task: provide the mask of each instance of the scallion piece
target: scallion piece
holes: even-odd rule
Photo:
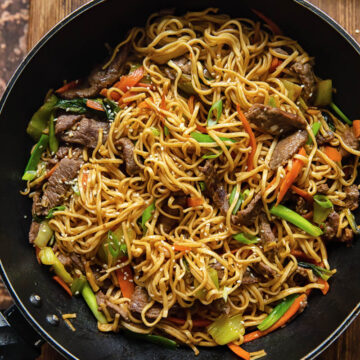
[[[272,96],[270,96],[268,104],[272,107],[275,108],[277,107],[277,104],[275,98]]]
[[[360,229],[356,223],[356,221],[353,213],[348,208],[345,210],[345,214],[351,228],[355,234],[359,235],[360,233]]]
[[[53,235],[53,231],[50,227],[47,221],[42,221],[40,224],[39,230],[34,242],[36,246],[40,248],[41,249],[47,246],[47,245],[49,241]]]
[[[223,150],[221,150],[217,153],[214,153],[210,152],[202,156],[203,159],[213,159],[219,157],[223,152]]]
[[[247,188],[244,192],[239,194],[239,197],[235,206],[234,207],[232,214],[236,214],[240,208],[241,205],[248,195],[249,194],[249,190]],[[232,191],[229,198],[229,204],[231,205],[235,197],[237,187],[235,186]]]
[[[312,127],[312,131],[314,135],[315,138],[317,134],[321,127],[321,123],[320,122],[316,122],[314,123],[313,123]],[[313,142],[312,143],[312,139],[309,135],[307,142],[307,145],[311,145]]]
[[[146,232],[147,228],[146,226],[146,222],[147,222],[152,218],[154,210],[155,210],[155,202],[152,203],[152,204],[147,207],[144,211],[142,215],[141,222],[141,226],[144,232]]]
[[[76,295],[80,294],[87,281],[86,278],[82,275],[79,277],[74,279],[72,284],[71,285],[71,291],[73,295]]]
[[[324,195],[318,194],[313,197],[314,201],[313,221],[318,224],[319,224],[323,223],[331,212],[333,208],[333,205],[329,199]]]
[[[49,121],[49,147],[52,154],[55,154],[57,151],[59,147],[59,142],[55,135],[55,129],[54,116],[53,112],[50,116]]]
[[[175,341],[162,336],[149,334],[141,334],[130,331],[126,329],[121,330],[130,337],[147,342],[148,342],[162,346],[166,347],[167,348],[174,349],[177,347],[177,343]]]
[[[59,206],[58,206],[50,209],[47,216],[44,218],[48,220],[53,218],[55,212],[60,211],[64,211],[66,208],[66,206],[63,205]]]
[[[167,126],[165,124],[164,127],[164,134],[166,138],[169,134],[169,130]]]
[[[84,299],[91,311],[95,317],[100,323],[104,324],[108,323],[104,315],[98,310],[98,306],[95,295],[87,281],[86,282],[82,288],[81,293]]]
[[[208,326],[208,333],[212,336],[216,343],[220,345],[224,345],[236,340],[245,333],[245,329],[242,320],[242,316],[239,314],[231,317],[222,317],[218,319]]]
[[[200,181],[199,183],[200,189],[201,191],[205,191],[206,188],[205,183],[206,182]]]
[[[256,236],[248,234],[243,233],[239,233],[234,235],[233,234],[233,239],[234,239],[239,242],[244,244],[249,245],[257,243],[260,241],[260,238]]]
[[[210,135],[201,133],[199,132],[192,132],[190,135],[191,137],[200,143],[213,143],[215,142],[213,138]],[[221,140],[225,142],[229,141],[235,143],[236,143],[236,140],[224,137],[220,137]]]
[[[219,120],[222,112],[223,104],[221,99],[217,101],[211,106],[211,107],[208,114],[207,121],[207,126],[212,126],[218,123]],[[214,109],[216,112],[216,119],[213,119],[212,116]]]
[[[305,268],[310,269],[314,272],[315,275],[321,278],[326,281],[333,275],[333,272],[322,267],[317,266],[313,264],[305,262],[298,262],[298,266]]]
[[[352,126],[352,121],[341,111],[337,105],[332,102],[331,101],[330,106],[342,120],[351,126]]]

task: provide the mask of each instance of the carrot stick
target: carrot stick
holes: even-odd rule
[[[276,23],[272,20],[259,11],[254,9],[251,9],[252,11],[253,12],[266,23],[274,34],[275,35],[282,35],[283,33],[282,31]]]
[[[283,61],[277,58],[278,57],[273,57],[270,67],[269,71],[271,72],[271,73],[275,71],[279,65],[281,65]]]
[[[295,193],[302,197],[310,203],[313,203],[313,197],[306,191],[297,187],[294,185],[292,185],[291,188]]]
[[[329,283],[325,280],[324,280],[321,278],[319,278],[318,281],[318,283],[324,285],[324,288],[322,289],[321,290],[324,296],[325,295],[328,293],[328,292],[330,288]]]
[[[82,177],[82,184],[85,190],[86,190],[88,179],[88,173],[84,173]]]
[[[298,159],[294,159],[292,168],[286,175],[281,185],[276,204],[277,205],[281,202],[288,190],[298,176],[304,164],[302,160]],[[306,154],[305,149],[302,147],[299,152],[300,155],[305,156]]]
[[[173,246],[176,251],[191,251],[191,247],[181,245],[175,244]]]
[[[340,152],[335,148],[330,146],[326,146],[324,150],[324,153],[332,160],[336,162],[340,162],[342,160],[342,156]]]
[[[72,81],[64,85],[55,91],[57,94],[61,94],[69,90],[74,88],[78,85],[79,81],[80,80],[74,80],[76,81]]]
[[[245,360],[250,360],[250,353],[246,351],[239,346],[232,343],[228,343],[230,344],[227,344],[231,351],[232,351],[241,358]]]
[[[120,81],[113,85],[124,92],[129,90],[130,88],[134,86],[143,78],[144,74],[144,68],[141,66],[128,75],[125,75],[120,78]]]
[[[198,124],[196,124],[196,129],[202,133],[206,133],[208,132],[206,127],[204,127]]]
[[[59,162],[56,164],[46,173],[45,178],[49,178],[55,171],[59,165]]]
[[[70,295],[70,297],[72,297],[72,293],[69,287],[61,278],[57,276],[53,276],[53,279]]]
[[[111,91],[109,96],[112,100],[117,101],[119,100],[121,96],[118,92],[114,91]]]
[[[194,95],[192,95],[188,100],[188,105],[190,113],[192,114],[194,110]]]
[[[196,319],[192,320],[193,327],[206,327],[211,324],[211,321],[202,319]],[[182,319],[174,317],[168,317],[167,319],[172,322],[178,325],[184,325],[186,321],[185,319]]]
[[[101,95],[105,97],[107,97],[107,92],[109,91],[105,88],[103,88],[102,90],[101,88],[100,95]]]
[[[139,82],[139,83],[136,84],[137,87],[141,87],[153,90],[154,91],[156,90],[156,86],[152,84],[148,84]]]
[[[354,120],[353,123],[353,131],[355,135],[357,138],[360,137],[360,120]]]
[[[315,264],[315,260],[306,255],[303,251],[296,249],[290,251],[290,254],[294,256],[298,259],[309,263]]]
[[[256,139],[248,121],[243,113],[240,109],[240,107],[237,103],[237,110],[239,118],[241,121],[243,125],[245,130],[249,135],[250,140],[251,152],[248,157],[247,162],[247,171],[251,171],[254,167],[253,165],[253,161],[255,154],[257,145],[256,144]]]
[[[203,204],[203,198],[188,198],[187,201],[188,207],[194,207],[199,206]]]
[[[92,109],[99,111],[105,111],[102,105],[99,103],[95,101],[88,99],[86,102],[86,106]]]
[[[116,270],[116,273],[120,288],[123,296],[128,298],[132,298],[131,297],[134,292],[134,286],[132,269],[131,268],[129,264],[124,267]]]

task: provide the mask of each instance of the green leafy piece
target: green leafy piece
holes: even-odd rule
[[[217,153],[214,153],[210,152],[202,156],[203,159],[213,159],[219,157],[223,152],[223,150],[221,150]]]
[[[314,135],[315,138],[317,134],[321,127],[321,123],[320,122],[316,122],[314,123],[313,123],[312,127],[312,131]],[[307,141],[307,145],[311,145],[313,143],[311,137],[309,136]]]
[[[355,217],[353,213],[351,212],[349,208],[348,207],[345,211],[345,214],[350,226],[354,233],[354,234],[359,235],[360,233],[360,229],[356,223]]]
[[[48,220],[52,218],[53,218],[55,212],[58,211],[62,211],[66,210],[66,206],[62,205],[60,206],[55,207],[51,209],[50,209],[46,217],[44,218]]]
[[[174,349],[178,346],[176,342],[172,340],[162,336],[149,334],[141,334],[129,331],[130,330],[125,329],[121,330],[127,335],[130,337],[143,341],[148,342],[165,347],[170,349]]]
[[[269,101],[269,105],[274,108],[278,107],[277,106],[277,104],[274,97],[272,96],[270,96]]]
[[[49,241],[52,237],[53,235],[53,231],[50,227],[47,221],[42,221],[40,224],[39,230],[34,242],[36,246],[40,248],[41,249],[47,246],[47,245]]]
[[[107,118],[109,121],[113,121],[115,119],[116,115],[120,110],[120,109],[117,103],[109,99],[105,98],[104,100],[103,98],[103,106],[105,110]]]
[[[73,295],[77,295],[81,293],[83,288],[87,282],[86,278],[82,275],[81,276],[74,279],[72,284],[71,285],[71,291]]]
[[[84,299],[91,311],[95,317],[100,323],[104,324],[108,323],[104,315],[98,310],[98,306],[95,295],[87,281],[86,282],[82,288],[81,293]]]
[[[110,230],[109,231],[107,237],[106,243],[108,244],[108,249],[111,255],[115,258],[116,258],[119,256],[120,250],[120,244],[118,239],[116,235]]]
[[[313,220],[314,222],[318,224],[322,224],[326,219],[331,212],[333,208],[333,205],[326,195],[318,194],[313,197],[314,201]]]
[[[146,222],[148,222],[152,217],[155,210],[155,202],[154,202],[148,206],[144,211],[142,215],[141,222],[141,226],[144,232],[146,232],[147,228],[146,226]]]
[[[256,236],[248,234],[243,233],[239,233],[235,235],[233,235],[233,239],[234,239],[239,242],[244,244],[249,245],[257,243],[260,241],[260,238]]]
[[[215,142],[213,138],[210,135],[201,133],[199,132],[192,132],[190,135],[191,137],[200,143],[213,143]],[[236,140],[224,137],[219,137],[220,139],[221,140],[225,142],[230,142],[234,143],[238,142]]]
[[[330,106],[341,119],[345,122],[351,126],[352,126],[352,121],[341,111],[339,107],[332,102],[331,101]]]
[[[156,128],[155,127],[151,127],[151,130],[154,136],[160,136],[160,131]]]
[[[166,138],[169,134],[169,130],[167,126],[165,124],[164,127],[164,134]]]
[[[209,266],[207,269],[208,274],[214,284],[217,289],[219,289],[219,282],[217,270]]]
[[[232,213],[234,215],[237,213],[240,208],[241,205],[249,194],[250,191],[247,189],[242,193],[240,193],[239,197],[235,206]],[[235,197],[237,188],[235,185],[229,197],[229,204],[231,205]]]
[[[323,80],[319,81],[317,85],[317,89],[315,98],[314,103],[315,106],[327,106],[331,104],[332,100],[332,88],[333,90],[332,84],[332,80],[330,79],[326,79],[328,80]]]
[[[245,329],[242,320],[242,316],[239,314],[231,317],[222,317],[218,319],[208,326],[208,333],[212,336],[216,343],[220,345],[224,345],[236,340],[245,333]]]
[[[322,267],[317,266],[313,264],[305,262],[298,262],[298,266],[305,268],[311,269],[314,273],[317,276],[321,278],[326,281],[333,275],[333,272]]]
[[[219,120],[222,112],[223,104],[221,99],[217,101],[211,106],[211,107],[208,114],[207,121],[207,126],[212,126],[218,123]],[[213,119],[213,112],[216,111],[216,119]]]
[[[77,99],[67,100],[63,99],[59,100],[55,107],[57,109],[61,109],[70,112],[81,114],[85,113],[87,110],[86,103],[87,99],[83,98],[79,99]]]
[[[201,191],[205,191],[206,187],[205,182],[201,181],[200,180],[199,184]]]

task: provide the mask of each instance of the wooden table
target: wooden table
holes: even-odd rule
[[[28,49],[31,49],[34,44],[52,27],[60,20],[68,14],[90,0],[30,0],[30,12],[28,42]],[[360,43],[360,0],[311,0],[311,2],[326,12],[338,22]],[[359,339],[360,333],[360,318],[358,318],[341,337],[318,358],[320,360],[356,360],[360,359],[360,343]],[[46,347],[41,360],[59,359],[59,356],[55,354],[52,350]]]

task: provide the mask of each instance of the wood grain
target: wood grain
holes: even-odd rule
[[[43,35],[65,16],[80,6],[90,1],[88,0],[31,0],[30,5],[30,14],[28,44],[28,49],[31,49]],[[312,3],[327,13],[341,25],[360,43],[360,0],[311,0]],[[360,318],[358,318],[341,337],[320,356],[319,355],[318,360],[356,360],[360,359],[360,343],[359,339],[360,331]],[[39,360],[53,360],[60,358],[47,346]],[[316,327],[315,321],[313,326]]]

